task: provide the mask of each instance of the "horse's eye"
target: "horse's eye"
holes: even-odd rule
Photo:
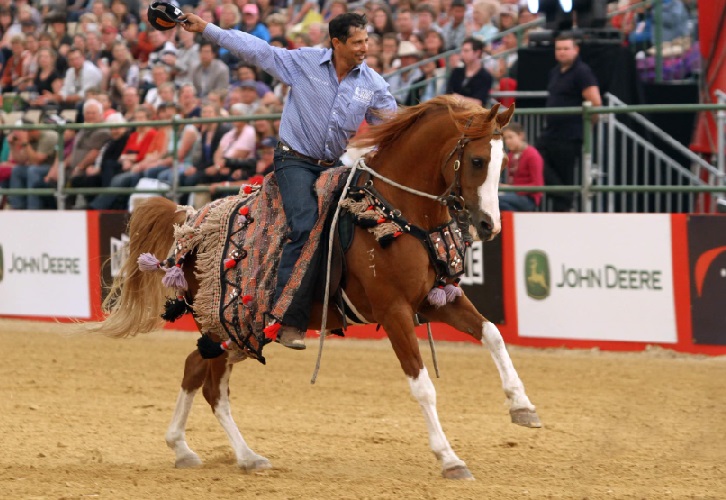
[[[472,158],[472,164],[474,168],[481,168],[484,166],[484,162],[482,158],[480,157],[474,157],[476,158]]]

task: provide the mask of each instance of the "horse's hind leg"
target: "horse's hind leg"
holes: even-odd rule
[[[488,348],[500,376],[503,388],[509,404],[509,411],[513,423],[524,426],[537,428],[541,427],[541,423],[533,405],[526,394],[523,383],[514,367],[498,328],[491,322],[481,315],[466,297],[457,297],[456,301],[439,308],[428,307],[420,311],[428,320],[445,323],[481,341],[484,346]]]
[[[202,461],[188,446],[185,439],[185,428],[195,395],[207,376],[208,363],[196,350],[187,357],[185,364],[184,376],[172,419],[165,436],[166,443],[175,453],[175,467],[180,468],[187,468],[201,465]]]
[[[233,366],[227,362],[227,355],[209,360],[210,368],[203,390],[204,396],[227,435],[233,448],[238,466],[246,471],[263,470],[273,468],[268,459],[252,451],[245,441],[232,417],[229,396],[229,380]]]

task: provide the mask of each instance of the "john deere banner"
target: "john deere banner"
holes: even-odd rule
[[[670,215],[640,214],[515,214],[515,278],[517,293],[518,327],[520,337],[530,337],[587,340],[673,343],[677,341],[672,271]]]

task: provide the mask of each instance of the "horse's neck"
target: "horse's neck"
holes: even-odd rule
[[[399,184],[435,196],[443,195],[447,187],[441,172],[446,153],[442,153],[442,148],[449,148],[449,141],[435,140],[423,142],[421,138],[432,135],[423,133],[423,131],[412,128],[391,147],[376,154],[371,165],[378,173]],[[395,208],[399,209],[409,221],[426,229],[438,227],[449,219],[448,210],[435,200],[409,193],[379,180],[374,182],[377,189]],[[431,122],[427,126],[434,126]]]

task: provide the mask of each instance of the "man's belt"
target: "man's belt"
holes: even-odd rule
[[[338,160],[331,160],[331,161],[316,159],[313,158],[298,152],[291,148],[281,141],[279,141],[277,147],[283,151],[291,154],[306,161],[321,167],[330,167],[335,166],[338,162]]]

